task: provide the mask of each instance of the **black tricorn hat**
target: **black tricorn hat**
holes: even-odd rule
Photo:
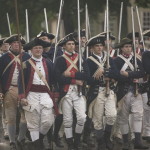
[[[105,37],[106,36],[102,35],[99,34],[91,38],[87,41],[86,46],[92,46],[96,44],[101,44],[105,45]]]
[[[36,37],[36,38],[23,46],[23,49],[26,51],[31,50],[33,47],[38,46],[42,46],[43,48],[51,46],[51,43],[44,41]]]
[[[115,47],[116,48],[120,48],[124,46],[126,44],[132,44],[132,40],[126,37],[122,39],[121,39],[120,43],[116,44]]]
[[[86,37],[86,31],[87,30],[83,29],[81,30],[80,31],[80,36],[82,37]],[[74,31],[76,32],[73,32],[74,39],[75,38],[79,37],[78,36],[78,32]]]
[[[143,36],[147,36],[150,37],[150,28],[149,30],[145,30],[143,33]]]
[[[13,34],[15,35],[12,35],[4,40],[3,43],[9,43],[9,44],[15,41],[19,41],[18,36],[18,34]],[[25,44],[26,42],[24,38],[23,38],[21,34],[20,35],[20,40],[22,44]]]
[[[46,33],[48,32],[41,31],[37,36],[38,38],[43,36],[47,36],[50,40],[51,38],[51,40],[55,38],[55,35],[51,33]]]
[[[126,37],[132,40],[133,38],[133,32],[129,33],[128,33]],[[139,38],[140,37],[139,32],[135,32],[135,37]]]
[[[62,46],[68,42],[69,41],[74,41],[76,46],[77,44],[78,46],[78,42],[75,40],[74,33],[71,33],[67,35],[58,42],[58,46]]]
[[[110,31],[109,33],[109,37],[111,40],[115,40],[116,38]],[[105,37],[105,41],[107,38],[107,32],[103,32],[98,35],[104,35]]]

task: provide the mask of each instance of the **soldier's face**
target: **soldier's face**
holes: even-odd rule
[[[3,43],[1,49],[3,53],[4,53],[8,51],[10,46],[9,43]]]
[[[101,44],[95,44],[92,48],[93,52],[97,55],[101,55],[102,52],[104,48],[105,47]]]
[[[12,50],[16,52],[17,52],[21,51],[19,49],[19,41],[15,41],[10,44]],[[21,47],[22,49],[22,46]]]
[[[43,37],[38,38],[44,41],[52,43],[51,42],[53,41],[51,40],[46,36],[41,36]]]
[[[130,44],[125,44],[121,49],[124,54],[129,55],[131,54],[132,50],[132,45]]]
[[[34,46],[31,50],[32,55],[36,58],[41,58],[43,51],[43,47],[41,46]]]
[[[64,49],[68,52],[72,53],[75,49],[75,42],[73,41],[69,41],[64,45]]]
[[[86,41],[86,37],[81,37],[81,45],[84,47],[87,40]]]

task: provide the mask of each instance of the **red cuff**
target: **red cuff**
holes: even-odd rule
[[[74,78],[75,78],[75,72],[71,72],[71,76],[69,77]]]
[[[74,79],[72,79],[71,82],[71,84],[76,84],[76,80]]]

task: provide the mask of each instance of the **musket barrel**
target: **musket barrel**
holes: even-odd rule
[[[57,27],[55,39],[55,49],[54,51],[53,64],[55,61],[57,50],[58,37],[60,25],[61,18],[63,5],[64,4],[64,0],[61,0],[60,4],[59,13],[57,25]]]
[[[106,28],[107,20],[107,10],[105,10],[104,21],[104,32],[106,32]]]
[[[12,35],[10,23],[9,14],[8,13],[6,14],[7,18],[8,25],[9,31],[9,35],[11,36]]]
[[[46,31],[48,34],[49,32],[48,24],[47,15],[46,8],[44,8],[44,13],[45,19]]]
[[[28,16],[28,10],[27,9],[25,10],[26,16],[26,39],[28,43],[29,41],[29,29]]]
[[[118,43],[120,43],[121,37],[121,31],[122,27],[121,29],[122,25],[122,21],[123,7],[123,2],[121,2],[120,16],[119,27],[118,39]],[[117,55],[119,55],[119,48],[117,51]]]
[[[145,50],[145,45],[143,35],[141,24],[140,18],[139,15],[138,7],[136,5],[136,9],[138,21],[140,31],[141,39],[141,40],[143,44],[144,52]]]
[[[106,23],[107,22],[106,26],[107,36],[107,61],[106,64],[107,62],[106,67],[108,70],[110,65],[109,62],[109,55],[110,51],[109,38],[109,1],[107,0],[106,11],[107,16],[106,14],[106,21],[107,19]],[[109,87],[109,80],[106,80],[106,97],[110,96],[109,95],[110,90]]]
[[[88,20],[88,7],[86,3],[85,10],[85,16],[86,30],[86,38],[88,41],[89,37],[89,33]],[[88,58],[89,54],[89,49],[87,45],[86,50],[86,58]]]
[[[131,11],[132,21],[132,28],[133,34],[132,32],[133,36],[133,44],[134,58],[134,70],[137,71],[137,65],[136,52],[135,38],[135,30],[134,26],[135,28],[134,23],[134,16],[133,7],[131,7]],[[135,82],[135,96],[139,95],[138,94],[137,82],[136,84]]]

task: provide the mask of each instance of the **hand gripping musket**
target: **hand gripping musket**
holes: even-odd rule
[[[49,32],[48,24],[47,15],[46,8],[44,8],[44,13],[45,19],[46,31],[48,34]]]
[[[141,40],[143,44],[144,52],[145,50],[145,45],[143,36],[142,31],[141,23],[139,15],[138,7],[136,5],[136,10],[138,21],[140,31],[141,39]]]
[[[81,46],[81,42],[80,38],[81,40],[80,33],[80,5],[79,0],[77,0],[77,4],[78,16],[78,34],[79,48],[79,70],[81,73],[82,69],[82,57]],[[79,86],[79,96],[82,96],[82,86]]]
[[[134,58],[134,71],[137,71],[137,65],[136,52],[135,38],[135,31],[134,24],[134,20],[133,7],[131,7],[131,13],[132,19],[132,23],[133,37],[133,44]],[[139,95],[138,94],[138,87],[136,86],[138,86],[136,82],[135,84],[135,96]]]
[[[121,30],[122,24],[122,20],[123,6],[123,2],[121,2],[120,16],[119,26],[118,39],[118,43],[120,43],[121,37]],[[117,55],[119,55],[119,48],[117,51]]]
[[[18,38],[19,44],[19,48],[20,54],[21,56],[21,44],[20,33],[19,22],[18,9],[17,0],[13,0],[15,1],[15,5],[16,19],[16,23],[17,27],[16,25],[17,29]],[[20,68],[22,80],[23,94],[25,93],[25,88],[24,79],[23,68],[22,55],[20,58]],[[18,100],[18,108],[20,106],[20,102]]]
[[[29,29],[28,16],[28,10],[26,8],[25,12],[26,16],[26,40],[28,44],[29,41]]]
[[[9,14],[8,13],[6,14],[7,18],[8,25],[9,31],[9,35],[11,36],[12,35],[10,23]]]
[[[106,24],[107,29],[106,27],[107,33],[107,63],[106,61],[107,65],[106,63],[106,69],[109,69],[110,66],[109,61],[109,52],[110,54],[109,50],[110,52],[109,38],[109,5],[108,0],[107,1],[107,6],[106,11],[107,9],[106,13],[107,11],[107,18],[106,16],[107,20],[107,26]],[[106,80],[106,97],[108,97],[110,92],[109,85],[109,80]]]
[[[58,38],[59,32],[60,24],[62,13],[63,6],[64,4],[64,0],[61,0],[60,4],[59,13],[58,20],[56,33],[55,40],[55,48],[54,53],[53,62],[54,64],[57,52],[57,48]]]
[[[89,31],[88,18],[88,7],[86,3],[85,10],[85,18],[86,28],[86,32],[85,30],[86,34],[86,38],[88,41],[89,35]],[[89,49],[90,48],[86,47],[86,58],[88,58],[89,54]]]

